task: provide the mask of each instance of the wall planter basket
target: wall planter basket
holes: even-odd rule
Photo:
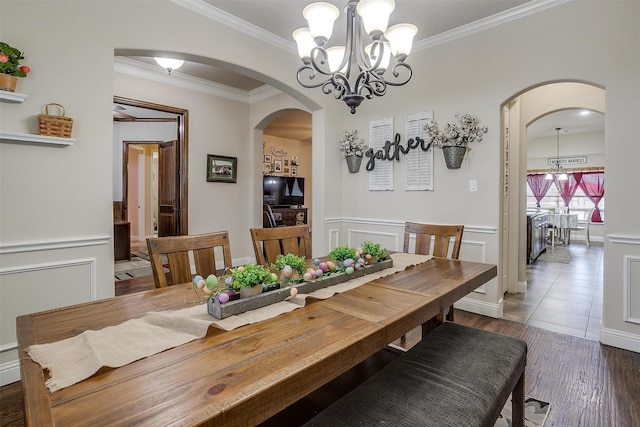
[[[359,170],[362,160],[362,156],[350,155],[345,157],[347,162],[348,168],[350,173],[357,173]]]
[[[442,148],[447,168],[452,169],[458,169],[460,168],[466,152],[466,147],[462,146],[444,146]]]

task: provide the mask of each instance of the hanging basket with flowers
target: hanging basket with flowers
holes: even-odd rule
[[[437,147],[442,148],[446,164],[449,169],[458,169],[460,167],[469,143],[476,141],[481,141],[483,134],[487,133],[488,129],[486,126],[479,126],[475,117],[469,114],[455,114],[457,123],[451,124],[447,124],[443,131],[439,130],[436,122],[432,120],[428,121],[424,128],[427,134],[427,141]]]
[[[358,131],[354,130],[350,132],[345,130],[343,136],[340,141],[340,149],[344,154],[348,167],[350,173],[357,173],[360,167],[363,155],[367,152],[368,147],[363,138],[358,138]]]
[[[24,59],[23,53],[17,49],[4,42],[0,42],[0,90],[14,92],[16,87],[17,77],[26,77],[31,70],[27,65],[20,65],[20,60]]]

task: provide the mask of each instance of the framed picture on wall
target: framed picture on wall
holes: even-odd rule
[[[289,168],[287,167],[286,166],[283,170],[283,172],[285,175],[289,174]]]
[[[265,174],[267,174],[271,173],[272,169],[272,164],[270,163],[264,163],[263,166],[263,173]]]
[[[272,159],[271,155],[264,155],[264,156],[263,162],[265,163],[269,163],[269,165],[272,161]]]
[[[237,157],[230,157],[207,154],[207,182],[215,182],[236,183],[237,179]]]
[[[274,172],[277,173],[282,173],[282,160],[276,159],[273,164],[274,166]]]
[[[297,166],[291,166],[291,176],[297,176]]]
[[[289,166],[289,160],[285,159],[284,162],[284,166]]]

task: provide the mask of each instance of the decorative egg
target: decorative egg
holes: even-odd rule
[[[195,285],[197,285],[200,280],[204,280],[203,279],[200,275],[197,275],[193,277],[192,282]]]
[[[271,274],[270,272],[270,282],[274,283],[278,281],[278,278],[276,274],[272,272]]]
[[[365,265],[366,262],[364,258],[359,258],[357,262],[357,263],[361,265]]]
[[[350,267],[345,268],[345,273],[348,275],[353,273],[354,272],[354,268],[350,266]]]
[[[353,265],[354,261],[353,259],[348,258],[343,261],[343,266],[345,267],[349,267]]]
[[[206,278],[206,288],[210,289],[208,290],[213,290],[217,287],[218,283],[218,280],[216,276],[212,274]]]
[[[233,278],[230,276],[225,278],[225,284],[228,288],[229,287],[233,284]]]
[[[328,271],[328,268],[327,263],[324,262],[320,263],[319,262],[318,268],[324,272]]]
[[[298,289],[296,287],[292,287],[290,290],[290,295],[293,297],[297,296],[298,292]]]
[[[289,278],[291,278],[293,274],[293,268],[287,265],[283,268],[282,272],[284,277],[288,279]]]
[[[202,290],[205,294],[209,295],[213,294],[213,290],[210,289],[206,286],[202,288]]]
[[[229,294],[223,292],[223,293],[218,294],[217,298],[220,303],[223,304],[229,301],[230,297],[229,298]]]
[[[318,266],[319,264],[320,266],[320,260],[316,258],[316,259],[313,260],[314,265]]]
[[[327,261],[326,263],[327,267],[330,271],[334,271],[336,268],[336,264],[332,261]]]
[[[362,265],[358,263],[354,263],[353,266],[354,269],[357,270],[361,269],[362,267]]]
[[[366,260],[368,261],[372,259],[372,255],[370,254],[366,254],[365,257]]]
[[[303,280],[305,281],[309,281],[313,280],[311,274],[309,272],[305,272],[303,275]]]
[[[316,270],[315,274],[316,278],[321,277],[323,274],[323,270],[319,269],[317,270]]]

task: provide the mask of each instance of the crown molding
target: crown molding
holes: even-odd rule
[[[532,0],[532,1],[499,13],[468,24],[439,34],[419,41],[414,44],[414,51],[418,51],[423,50],[480,32],[505,23],[522,18],[524,17],[569,1],[571,0]]]
[[[297,48],[294,42],[282,38],[274,34],[211,5],[201,0],[172,0],[172,2],[203,16],[234,29],[260,40],[264,41],[281,49],[297,54]]]
[[[192,90],[245,103],[251,103],[251,93],[243,90],[234,88],[184,74],[173,70],[170,76],[165,70],[158,66],[148,64],[122,57],[114,57],[114,71],[120,73],[174,86]],[[253,92],[261,88],[257,88]]]
[[[538,12],[567,2],[571,0],[533,0],[508,10],[434,36],[415,42],[413,48],[415,52],[455,40]],[[208,18],[287,51],[297,54],[297,49],[295,43],[284,39],[257,26],[206,3],[201,0],[171,0],[176,4]]]

